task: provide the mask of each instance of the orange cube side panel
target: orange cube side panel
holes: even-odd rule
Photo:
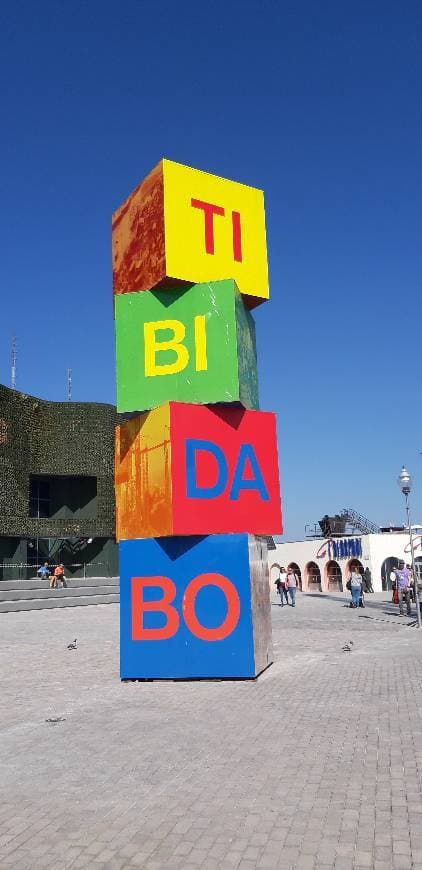
[[[165,404],[153,413],[147,412],[116,427],[115,474],[116,508],[116,540],[136,538],[139,536],[139,519],[141,515],[145,538],[172,534],[172,518],[170,422],[169,404]]]

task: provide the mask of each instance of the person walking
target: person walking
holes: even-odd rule
[[[404,562],[400,562],[398,568],[395,569],[396,581],[398,593],[399,612],[399,616],[404,616],[404,601],[406,604],[407,616],[411,616],[410,590],[411,576],[409,569],[404,566]]]
[[[422,577],[419,571],[417,569],[415,581],[415,585],[417,584],[418,595],[419,599],[419,605],[421,618],[422,620]]]
[[[356,569],[352,569],[347,586],[350,590],[352,598],[351,606],[354,608],[359,608],[360,599],[362,594],[362,576]]]
[[[389,576],[392,592],[392,603],[397,604],[399,603],[398,594],[398,590],[396,573],[396,568],[392,566]]]
[[[296,601],[297,579],[296,575],[292,569],[288,569],[287,574],[287,591],[291,601],[291,606],[295,608]]]
[[[280,571],[279,576],[275,582],[276,588],[277,586],[277,591],[280,596],[280,606],[283,607],[284,605],[284,598],[287,605],[289,602],[287,588],[287,573],[284,567],[280,567]]]
[[[372,577],[371,570],[367,566],[364,571],[363,578],[364,585],[365,589],[364,588],[365,593],[374,593],[373,587],[372,584]]]
[[[279,575],[276,579],[274,583],[276,587],[277,591],[277,593],[280,597],[280,605],[281,607],[283,603],[282,600],[282,587],[281,570],[283,569],[279,569]]]
[[[406,568],[409,572],[409,579],[410,599],[411,603],[416,600],[415,597],[415,582],[412,568],[410,564],[406,564]]]

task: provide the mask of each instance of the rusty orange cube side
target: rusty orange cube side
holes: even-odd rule
[[[144,537],[167,536],[172,534],[172,501],[170,423],[170,406],[166,404],[151,412],[147,412],[130,419],[116,427],[115,462],[116,530],[117,540],[139,538],[139,527],[142,526]]]
[[[112,229],[113,285],[115,294],[146,290],[157,286],[166,274],[165,255],[164,206],[164,192],[163,165],[161,161],[130,195],[113,215]]]

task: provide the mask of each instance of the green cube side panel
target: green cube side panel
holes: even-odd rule
[[[245,306],[241,294],[237,293],[235,299],[238,353],[238,375],[240,387],[240,402],[246,409],[259,409],[259,401],[255,323],[251,314]]]
[[[256,384],[256,361],[253,318],[246,311],[234,281],[226,280],[200,284],[181,290],[160,290],[124,294],[115,298],[116,357],[117,363],[117,412],[139,411],[151,409],[170,400],[195,403],[240,402],[249,408],[258,407]],[[255,382],[255,391],[250,387]]]

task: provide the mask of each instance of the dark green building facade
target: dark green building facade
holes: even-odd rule
[[[115,540],[115,509],[113,483],[114,445],[114,428],[118,418],[114,406],[94,403],[51,402],[35,398],[0,385],[0,579],[33,576],[37,566],[48,560],[53,565],[63,561],[70,576],[117,576],[117,556]]]

